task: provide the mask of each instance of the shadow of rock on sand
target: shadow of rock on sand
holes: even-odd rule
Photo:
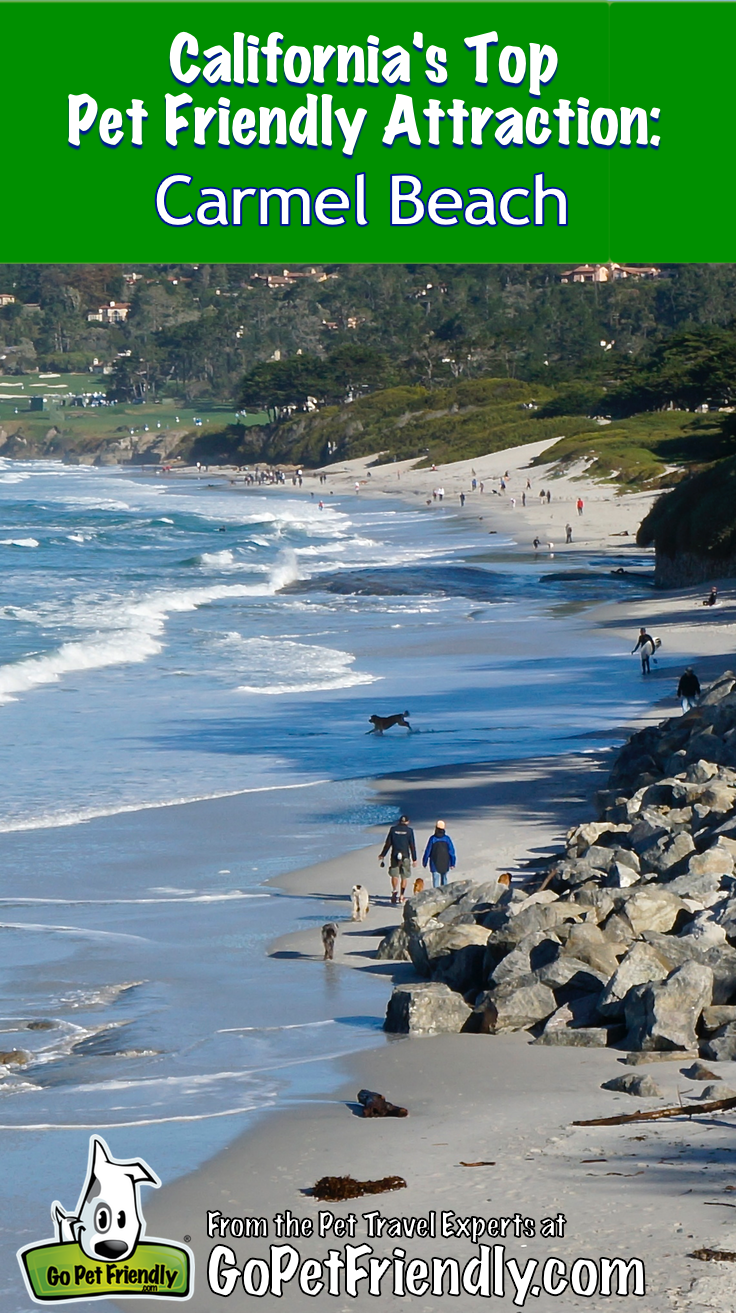
[[[521,760],[464,764],[404,772],[399,776],[378,777],[377,787],[383,799],[410,809],[413,826],[433,826],[436,815],[447,815],[456,822],[475,819],[486,809],[504,812],[507,818],[517,813],[522,820],[555,820],[563,828],[580,821],[582,808],[589,806],[596,789],[603,787],[607,779],[608,763],[592,753],[570,753],[555,757],[540,757],[537,761]]]

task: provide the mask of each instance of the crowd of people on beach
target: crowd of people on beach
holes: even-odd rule
[[[389,876],[391,884],[391,904],[404,903],[407,885],[418,860],[414,831],[409,822],[408,816],[403,815],[390,828],[378,859],[383,868],[386,858],[389,854]],[[427,842],[422,859],[422,868],[429,868],[434,888],[447,884],[450,871],[456,867],[456,852],[444,820],[438,820]],[[423,880],[420,876],[414,883],[413,893],[420,892],[423,887]]]

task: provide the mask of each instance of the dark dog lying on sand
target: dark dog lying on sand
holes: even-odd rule
[[[372,715],[368,720],[373,724],[373,728],[368,734],[376,732],[381,735],[385,731],[396,725],[404,726],[412,733],[412,728],[406,718],[411,714],[407,711],[386,717],[382,717],[377,715]]]
[[[338,927],[334,922],[324,924],[321,931],[322,942],[324,947],[324,960],[329,961],[333,960],[335,942],[338,932]]]

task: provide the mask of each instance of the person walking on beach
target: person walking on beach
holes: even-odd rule
[[[573,532],[572,527],[568,522],[565,526],[566,544],[572,544],[572,534]]]
[[[461,508],[464,508],[466,497],[464,492],[460,492],[459,497]]]
[[[551,491],[547,489],[546,494],[546,501],[549,506],[551,499]]]
[[[576,504],[577,512],[579,517],[582,517],[584,508],[584,502],[582,497],[578,497]]]
[[[698,679],[691,666],[687,668],[680,678],[677,690],[677,696],[681,701],[683,714],[687,713],[697,702],[701,693],[701,687]]]
[[[409,823],[409,818],[403,814],[397,823],[390,827],[387,837],[379,856],[379,862],[383,865],[386,854],[390,852],[389,869],[392,889],[391,904],[395,905],[404,901],[405,890],[411,871],[412,864],[416,866],[417,858],[414,832]]]
[[[642,674],[646,674],[650,673],[650,659],[655,650],[655,641],[647,632],[644,627],[641,626],[636,646],[632,651],[632,655],[640,651]]]
[[[451,838],[446,832],[445,821],[437,820],[435,830],[428,840],[421,864],[425,868],[429,865],[434,887],[439,887],[447,884],[449,871],[456,866],[456,854]]]
[[[522,493],[522,507],[526,508],[526,493],[524,490]]]

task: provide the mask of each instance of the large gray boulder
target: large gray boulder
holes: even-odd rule
[[[429,954],[432,959],[460,950],[470,945],[479,946],[485,948],[491,932],[485,927],[472,921],[452,924],[444,927],[432,935]]]
[[[607,1018],[623,1018],[625,1010],[624,1001],[630,990],[635,986],[662,980],[668,975],[669,970],[653,947],[645,942],[636,941],[624,956],[606,985],[598,1005],[601,1015]]]
[[[627,833],[631,828],[629,823],[617,824],[605,821],[588,822],[572,828],[567,834],[566,845],[568,854],[572,857],[583,857],[591,847],[597,844],[601,837],[618,833]]]
[[[736,1023],[736,1005],[712,1005],[704,1008],[701,1018],[701,1025],[706,1034],[714,1033],[722,1027],[732,1023]]]
[[[733,874],[734,866],[734,859],[732,851],[719,839],[702,853],[696,853],[690,857],[687,866],[688,874],[698,876],[724,876]]]
[[[403,924],[399,924],[384,936],[376,950],[375,957],[380,960],[410,961],[410,956],[408,949],[408,934]]]
[[[506,945],[498,946],[492,941],[487,945],[485,967],[487,980],[490,987],[507,986],[516,986],[527,981],[527,977],[533,974],[532,953],[538,946],[545,945],[541,955],[543,960],[550,958],[555,952],[555,942],[543,931],[538,931],[525,937],[499,961],[496,954]]]
[[[695,853],[695,846],[691,835],[684,830],[674,835],[662,836],[649,846],[639,849],[639,854],[642,871],[649,870],[661,876],[681,863],[691,854]]]
[[[701,805],[707,807],[711,813],[721,816],[732,811],[736,803],[736,789],[718,780],[714,779],[701,790],[699,801]],[[726,749],[726,754],[730,750]]]
[[[584,1028],[600,1025],[600,1018],[598,1014],[597,1003],[600,995],[586,994],[572,999],[561,1006],[549,1017],[544,1028],[544,1032],[549,1032],[563,1028]]]
[[[709,948],[700,954],[699,959],[713,971],[713,980],[712,1003],[716,1005],[730,1004],[736,1000],[736,949],[728,944],[724,944]]]
[[[726,931],[714,918],[711,912],[706,909],[697,913],[681,932],[680,938],[693,938],[701,948],[706,949],[726,943]]]
[[[713,1004],[729,1004],[736,996],[736,949],[727,944],[704,949],[693,936],[679,936],[650,932],[646,932],[643,937],[646,942],[649,942],[671,971],[689,961],[701,962],[710,968],[713,974]]]
[[[607,872],[614,861],[613,850],[601,845],[596,844],[590,846],[585,853],[585,861],[590,865],[594,867],[601,872]]]
[[[536,902],[529,906],[525,906],[519,911],[512,915],[504,928],[496,933],[510,945],[518,944],[532,934],[545,932],[553,929],[561,922],[579,917],[579,911],[574,905],[560,900],[550,903],[540,903]]]
[[[436,889],[432,888],[410,898],[405,903],[403,916],[404,926],[409,934],[416,933],[423,929],[425,925],[452,904],[458,903],[473,886],[473,881],[455,881]]]
[[[594,970],[610,976],[618,967],[617,947],[605,938],[604,934],[598,926],[589,922],[585,922],[565,928],[568,932],[565,937],[563,945],[563,954],[567,954],[584,962]],[[618,946],[618,955],[621,951],[621,946]]]
[[[560,1027],[543,1032],[533,1043],[537,1045],[550,1046],[565,1046],[593,1048],[607,1047],[609,1041],[610,1031],[605,1027]]]
[[[681,899],[664,888],[650,885],[643,889],[637,889],[627,901],[623,917],[629,924],[634,935],[639,938],[645,931],[667,932],[671,930],[679,914],[685,906]]]
[[[407,947],[410,959],[419,974],[426,977],[430,977],[432,973],[432,962],[431,957],[434,940],[444,933],[445,929],[444,924],[433,918],[429,918],[419,931],[409,931]]]
[[[542,966],[534,968],[534,976],[542,983],[554,990],[560,1002],[560,994],[592,994],[599,996],[608,979],[607,973],[596,971],[589,964],[569,955],[559,955]]]
[[[736,685],[736,675],[730,671],[725,671],[709,688],[707,692],[702,695],[700,702],[700,707],[704,706],[717,705],[730,695]]]
[[[697,900],[705,905],[717,900],[721,879],[720,874],[704,873],[698,873],[689,871],[668,881],[664,887],[670,892],[679,897]]]
[[[675,969],[662,983],[641,984],[632,988],[625,998],[625,1017],[629,1032],[626,1041],[629,1048],[636,1050],[689,1050],[697,1046],[695,1027],[701,1012],[711,1001],[713,981],[713,974],[709,967],[693,961]]]
[[[503,988],[486,991],[476,1000],[475,1011],[482,1015],[481,1030],[485,1033],[495,1033],[525,1029],[548,1017],[555,1011],[557,1006],[554,994],[549,988],[538,982],[516,988]]]
[[[704,1057],[718,1061],[733,1061],[736,1057],[736,1022],[731,1022],[720,1027],[701,1044],[701,1052]]]
[[[389,1000],[383,1029],[391,1033],[402,1033],[415,1035],[460,1032],[471,1014],[471,1009],[460,995],[441,983],[431,982],[416,984],[403,984],[395,987]]]
[[[606,880],[606,885],[617,888],[625,888],[633,886],[640,881],[640,873],[629,864],[618,860],[614,860],[608,869]]]
[[[433,962],[433,979],[445,983],[452,989],[463,995],[475,996],[482,989],[484,982],[484,950],[482,946],[470,944],[452,953],[443,956]]]
[[[648,1074],[637,1075],[633,1073],[615,1077],[601,1084],[602,1089],[618,1092],[623,1092],[637,1097],[650,1098],[663,1098],[663,1092],[655,1080]]]

